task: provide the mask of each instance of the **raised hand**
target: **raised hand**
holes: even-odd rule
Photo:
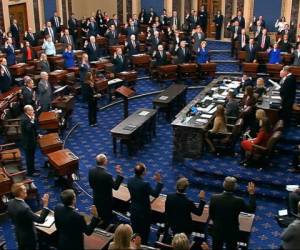
[[[116,165],[115,169],[116,173],[117,173],[121,175],[122,174],[122,170],[121,165]]]
[[[247,188],[248,193],[251,195],[255,194],[255,184],[253,182],[249,182]]]
[[[47,194],[44,194],[42,198],[43,206],[44,207],[48,207],[49,201],[49,194],[45,193]]]
[[[157,182],[161,182],[161,176],[159,172],[156,172],[154,175],[154,180]]]
[[[92,205],[90,209],[91,213],[94,217],[99,217],[97,209],[95,205]]]

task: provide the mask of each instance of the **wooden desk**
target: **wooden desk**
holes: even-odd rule
[[[163,65],[158,67],[158,78],[160,82],[168,80],[167,81],[171,80],[175,81],[177,78],[177,70],[178,66],[176,65],[172,65],[172,64],[170,65]]]
[[[153,101],[153,106],[154,108],[158,107],[161,109],[166,112],[166,117],[168,121],[170,121],[172,117],[184,107],[186,103],[186,94],[187,86],[182,84],[174,84],[169,87],[156,96],[154,100]]]
[[[65,114],[66,112],[66,115],[71,114],[74,109],[74,96],[70,95],[66,96],[61,96],[57,97],[53,100],[51,105],[52,105],[53,108],[62,109]]]
[[[96,69],[99,70],[103,70],[105,69],[105,65],[108,63],[110,63],[110,60],[106,59],[100,59],[102,60],[95,61],[91,61],[90,63],[91,67]]]
[[[66,70],[56,70],[49,73],[49,81],[53,86],[58,85],[63,85],[65,80],[66,80],[66,74],[69,72]]]
[[[47,56],[47,58],[49,62],[50,65],[59,66],[62,68],[64,67],[64,59],[62,55],[63,54],[58,54],[54,56]]]
[[[75,72],[73,73],[77,76],[79,76],[79,71],[80,71],[79,67],[74,67],[76,66],[65,69],[70,73]]]
[[[13,87],[13,88],[6,92],[0,94],[0,115],[2,114],[5,109],[9,107],[10,103],[14,102],[18,102],[20,98],[20,94],[21,88],[19,87]]]
[[[49,162],[59,176],[67,176],[69,181],[70,181],[70,185],[73,181],[72,178],[72,174],[77,172],[79,164],[79,158],[75,155],[68,149],[63,149],[58,151],[50,153],[47,156],[49,160]]]
[[[117,139],[119,139],[127,143],[129,154],[131,154],[135,151],[141,146],[143,138],[155,135],[155,119],[157,111],[153,109],[142,109],[144,108],[138,110],[121,122],[121,123],[114,127],[111,131],[113,142],[113,152],[116,153]],[[146,135],[145,136],[145,132],[150,134]]]
[[[181,79],[193,79],[197,78],[198,70],[198,65],[195,63],[183,63],[178,65],[179,75]]]
[[[59,137],[58,133],[52,133],[44,135],[38,139],[38,143],[43,154],[45,154],[45,155],[62,149],[63,143],[61,139]]]
[[[11,74],[15,77],[20,77],[25,75],[26,73],[26,67],[29,65],[25,63],[19,63],[17,64],[12,65],[9,67]]]
[[[114,198],[123,202],[127,202],[126,203],[130,201],[130,194],[128,189],[127,186],[123,185],[120,185],[119,189],[118,190],[114,190],[113,188],[113,198]]]
[[[55,112],[42,112],[39,117],[38,119],[41,130],[42,129],[56,131],[60,130],[59,129],[59,117],[57,113]]]
[[[137,80],[137,71],[124,71],[119,73],[118,74],[117,72],[116,77],[121,79],[125,82],[130,83],[134,82],[133,83]]]
[[[0,198],[3,195],[7,194],[11,192],[11,188],[12,182],[8,176],[6,174],[2,167],[0,169]],[[2,199],[0,199],[0,209],[1,207]]]
[[[119,78],[115,78],[115,79],[110,80],[107,82],[108,86],[107,93],[108,91],[108,102],[111,102],[112,100],[112,96],[113,90],[114,90],[123,85],[123,80]]]
[[[132,62],[134,69],[139,68],[144,68],[148,70],[149,70],[151,61],[151,57],[149,55],[145,54],[137,54],[139,55],[134,55],[131,57],[132,61]]]

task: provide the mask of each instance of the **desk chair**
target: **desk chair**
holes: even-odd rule
[[[9,109],[5,109],[1,117],[2,124],[3,128],[3,131],[6,142],[10,142],[19,140],[21,136],[21,122],[20,118],[18,118],[14,117],[13,112]]]

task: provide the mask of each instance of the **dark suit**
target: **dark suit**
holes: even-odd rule
[[[130,56],[135,55],[140,53],[140,45],[139,41],[135,41],[135,46],[133,46],[133,44],[131,40],[130,40],[127,45],[127,50],[128,56]]]
[[[128,180],[128,188],[130,193],[131,199],[130,209],[131,217],[131,222],[134,233],[139,233],[142,239],[142,244],[147,244],[150,229],[151,221],[151,211],[150,200],[149,196],[158,197],[158,196],[162,189],[163,185],[162,183],[157,183],[156,188],[152,189],[149,183],[143,180],[143,178],[135,176]]]
[[[279,43],[279,47],[281,52],[291,53],[291,49],[293,48],[292,44],[289,42],[284,42],[282,39]]]
[[[12,82],[12,76],[7,66],[1,65],[0,68],[1,72],[0,73],[0,90],[2,93],[6,92],[11,88]]]
[[[201,199],[198,206],[195,205],[193,201],[187,198],[185,194],[176,192],[176,193],[167,195],[166,203],[165,206],[166,220],[168,224],[171,228],[174,234],[180,233],[184,233],[188,235],[192,232],[192,222],[191,213],[193,213],[200,216],[202,214],[205,203],[206,202]]]
[[[25,40],[29,42],[31,46],[37,46],[37,42],[36,35],[32,33],[30,34],[28,31],[24,39]]]
[[[177,62],[178,64],[187,63],[190,61],[190,57],[191,55],[189,49],[186,47],[184,48],[185,52],[183,52],[183,48],[179,47],[177,51],[176,52],[177,58]]]
[[[95,45],[94,47],[91,43],[87,43],[89,44],[84,49],[88,55],[88,56],[90,62],[93,61],[97,61],[101,55],[101,51],[99,45],[95,44],[97,43],[93,44]]]
[[[15,227],[16,239],[18,243],[19,250],[35,250],[36,248],[37,235],[35,227],[33,222],[44,223],[45,219],[49,213],[48,209],[44,208],[39,216],[33,213],[29,206],[25,203],[26,202],[22,200],[16,199],[11,199],[8,203],[7,211]]]
[[[239,49],[241,50],[245,50],[247,45],[248,45],[249,41],[249,37],[246,33],[245,35],[240,34],[238,38]],[[243,38],[244,40],[244,45],[243,42]]]
[[[127,69],[127,65],[126,60],[124,56],[121,56],[121,59],[118,55],[116,58],[113,58],[114,69],[116,73],[118,73],[126,70]]]
[[[75,19],[69,18],[68,22],[69,32],[70,30],[70,35],[72,35],[75,43],[76,43],[77,37],[77,20],[74,18]]]
[[[58,205],[55,209],[55,224],[58,231],[58,250],[84,250],[84,238],[83,233],[87,235],[91,235],[99,222],[98,218],[93,217],[89,225],[87,225],[83,216],[77,212],[76,212],[74,208],[69,207],[61,205]]]
[[[108,46],[114,46],[119,44],[119,40],[118,39],[119,34],[116,30],[114,31],[108,31],[106,34],[107,39],[108,37]]]
[[[163,51],[161,56],[161,53],[159,51],[156,51],[154,58],[156,59],[155,65],[158,66],[164,65],[168,64],[168,60],[167,56],[166,51]]]
[[[20,36],[19,31],[20,33],[19,27],[13,24],[12,26],[11,24],[10,30],[12,34],[12,38],[14,39],[16,47],[19,48],[20,44]]]
[[[33,105],[31,106],[35,107],[35,101],[33,100],[34,94],[34,90],[31,90],[25,86],[22,89],[22,103],[23,107],[26,105]]]
[[[235,49],[236,51],[236,40],[237,42],[239,38],[241,33],[241,27],[236,28],[236,26],[231,26],[227,28],[228,32],[229,30],[231,34],[231,56],[235,55],[234,54]]]
[[[293,65],[298,66],[300,66],[300,51],[296,50],[293,52],[294,59],[293,61]]]
[[[109,26],[114,25],[116,30],[118,30],[120,28],[120,24],[121,24],[119,20],[111,19],[108,21],[108,27],[111,27]]]
[[[128,38],[129,37],[134,34],[135,35],[139,34],[138,33],[138,27],[134,25],[132,26],[128,26],[126,29],[126,33]]]
[[[87,99],[87,87],[85,83],[84,83],[86,75],[87,72],[90,71],[90,66],[89,64],[85,64],[81,63],[79,67],[79,73],[81,88],[81,92],[83,99],[83,101],[86,101]]]
[[[51,36],[52,38],[52,40],[55,44],[56,36],[55,29],[51,27],[51,28],[46,27],[44,30],[44,35],[45,37],[47,36]]]
[[[97,36],[99,34],[99,30],[97,26],[97,23],[95,22],[91,23],[89,23],[88,27],[87,25],[88,31],[88,37],[93,36]]]
[[[174,25],[176,25],[176,28],[179,29],[180,29],[181,25],[180,24],[180,19],[177,15],[176,19],[175,17],[170,17],[169,21],[169,25],[172,27]]]
[[[207,11],[203,10],[205,11],[199,11],[199,23],[204,33],[206,32],[207,26],[207,20],[208,16]]]
[[[61,18],[57,16],[56,18],[57,22],[56,24],[55,17],[53,17],[55,16],[51,17],[49,21],[50,21],[52,26],[55,30],[56,33],[59,33],[60,31]]]
[[[84,84],[86,92],[86,97],[88,105],[88,113],[89,125],[95,125],[97,122],[97,100],[95,96],[96,92],[93,86],[92,88],[89,84],[85,82]],[[98,211],[100,215],[100,210],[98,210]],[[102,215],[102,210],[101,212],[101,217]]]
[[[199,25],[199,18],[196,14],[196,16],[192,15],[193,16],[189,16],[187,20],[189,24],[190,28],[191,31],[193,29],[196,28],[197,25]]]
[[[15,64],[16,62],[15,49],[13,45],[9,45],[11,46],[6,46],[8,47],[4,49],[5,54],[6,52],[7,65],[10,66]]]
[[[293,105],[295,101],[297,85],[296,79],[294,75],[291,74],[287,76],[280,89],[281,103],[282,108],[281,111],[281,116],[285,122],[286,123],[288,124],[291,116],[292,110]]]
[[[216,33],[217,34],[215,36],[216,40],[220,40],[221,38],[221,33],[223,21],[223,15],[215,15],[213,22],[215,23]]]
[[[72,35],[66,36],[67,35],[63,35],[60,40],[60,42],[66,45],[69,44],[71,44],[74,49],[75,44],[74,43],[74,41]]]
[[[26,163],[27,167],[27,172],[28,174],[32,174],[35,170],[34,162],[35,154],[36,143],[37,131],[37,121],[31,122],[30,118],[29,118],[25,113],[21,119],[21,140],[23,148],[25,152]]]
[[[241,16],[240,19],[237,15],[235,18],[233,18],[232,22],[238,21],[239,23],[239,27],[243,28],[241,29],[245,28],[245,21],[244,17]]]
[[[44,71],[48,73],[50,73],[50,66],[48,61],[40,61],[39,64],[39,66],[41,70],[41,72]]]
[[[249,203],[250,204],[246,204],[242,198],[236,196],[231,192],[225,192],[220,194],[216,194],[211,197],[209,211],[209,216],[213,222],[213,250],[222,249],[223,244],[226,243],[227,249],[235,249],[238,238],[239,228],[239,216],[240,212],[248,212],[252,213],[255,212],[256,206],[255,196],[250,194]]]
[[[104,222],[104,224],[108,224],[111,221],[112,217],[113,202],[112,189],[118,190],[123,178],[122,176],[118,175],[115,182],[111,174],[107,172],[105,167],[98,166],[89,170],[89,182],[90,186],[93,190],[93,201],[97,208],[99,214],[101,214],[101,218]]]
[[[260,35],[258,38],[258,45],[261,51],[265,51],[269,48],[271,43],[270,40],[270,36],[266,35],[265,37],[265,41],[264,44],[262,44],[263,40],[263,35]]]
[[[259,50],[259,48],[254,44],[253,44],[251,49],[250,44],[248,44],[248,46],[247,44],[245,48],[246,54],[246,62],[254,63],[252,62],[257,59],[256,54]]]

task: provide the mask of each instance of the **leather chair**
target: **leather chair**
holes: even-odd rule
[[[279,131],[283,132],[284,128],[284,121],[282,120],[278,120],[275,124],[273,128],[273,133],[277,132],[275,131]]]
[[[266,66],[267,72],[272,80],[280,80],[280,72],[283,66],[282,64],[266,64]]]
[[[257,63],[244,63],[242,64],[243,66],[243,74],[245,74],[251,77],[252,77],[256,78],[257,76],[258,68],[259,64]]]
[[[5,109],[1,117],[2,124],[3,128],[3,131],[6,142],[16,141],[20,139],[21,133],[21,122],[20,118],[13,118],[9,109]]]

